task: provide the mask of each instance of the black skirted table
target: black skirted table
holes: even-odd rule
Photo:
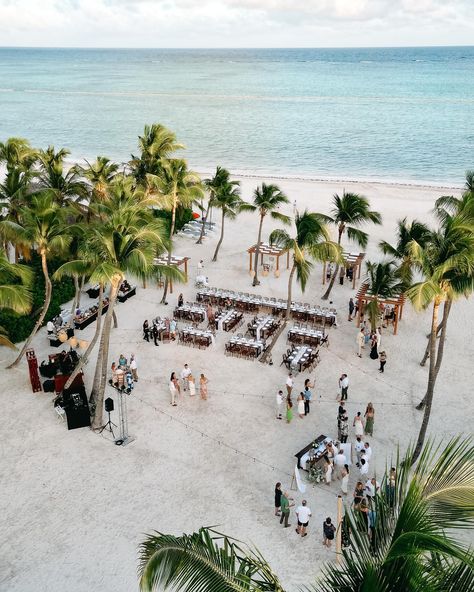
[[[85,317],[80,320],[74,320],[75,329],[82,330],[92,323],[97,319],[98,315],[98,310],[95,311],[95,312]],[[109,304],[107,304],[103,306],[102,310],[102,314],[105,314],[109,306]]]

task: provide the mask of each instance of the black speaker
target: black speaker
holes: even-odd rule
[[[110,398],[105,399],[105,410],[106,412],[110,412],[114,411],[114,403],[113,399],[109,397]]]
[[[51,379],[50,379],[43,381],[43,391],[46,392],[55,392],[55,381]]]
[[[68,430],[70,430],[85,427],[89,427],[91,422],[89,408],[85,406],[70,406],[65,408],[67,421]]]

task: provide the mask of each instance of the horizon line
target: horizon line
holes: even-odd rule
[[[384,45],[362,46],[327,46],[323,45],[319,46],[222,46],[211,47],[199,46],[192,47],[148,46],[69,46],[55,45],[51,46],[33,45],[21,45],[17,46],[5,45],[0,45],[0,49],[42,49],[46,50],[51,49],[78,50],[182,50],[187,50],[191,51],[198,50],[294,50],[317,49],[420,49],[427,48],[473,48],[474,44],[468,45],[443,44],[441,45]]]

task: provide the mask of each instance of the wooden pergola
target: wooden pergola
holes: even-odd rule
[[[183,265],[184,267],[185,282],[187,283],[188,279],[188,261],[191,259],[188,257],[176,256],[172,256],[170,262],[169,266],[172,266],[178,268]],[[168,266],[168,255],[163,255],[154,259],[154,265]],[[169,286],[170,294],[174,293],[173,292],[173,283],[171,279],[169,281]]]
[[[275,245],[271,245],[267,243],[261,242],[259,246],[260,262],[263,266],[263,260],[264,256],[276,257],[276,266],[275,273],[279,271],[279,261],[280,257],[286,254],[287,264],[287,270],[290,266],[290,254],[289,250],[286,250]],[[249,272],[253,272],[253,260],[255,253],[257,249],[257,244],[251,246],[247,251],[249,254]]]
[[[402,319],[403,309],[405,301],[405,295],[402,293],[389,298],[382,298],[367,294],[369,287],[369,282],[364,282],[359,289],[356,295],[356,298],[358,302],[357,327],[361,326],[360,325],[362,312],[366,307],[369,302],[376,301],[381,305],[390,305],[394,307],[394,314],[395,312],[393,327],[393,334],[396,335],[398,327],[398,321]]]
[[[360,279],[361,273],[361,269],[362,263],[365,257],[365,253],[352,253],[344,251],[342,254],[343,259],[343,263],[344,269],[353,267],[353,276],[352,281],[353,285],[353,289],[355,289],[356,279]],[[325,285],[326,281],[326,276],[327,262],[324,262],[322,280],[322,284]]]

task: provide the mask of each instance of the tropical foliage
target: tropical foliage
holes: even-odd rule
[[[367,311],[373,332],[377,329],[378,322],[380,315],[380,301],[397,296],[403,291],[404,285],[400,279],[393,261],[373,263],[369,261],[366,263],[369,281],[369,286],[366,293],[374,298],[367,304]]]
[[[474,588],[474,556],[471,550],[453,535],[457,532],[471,530],[474,519],[474,446],[471,438],[462,439],[457,437],[442,447],[427,443],[415,468],[411,467],[412,449],[383,477],[380,489],[369,506],[372,527],[368,529],[360,509],[346,507],[342,525],[350,545],[342,549],[341,565],[326,564],[318,581],[305,589],[317,592],[348,592],[363,591],[394,592],[468,592]],[[259,552],[209,528],[203,528],[191,535],[174,536],[157,532],[148,536],[139,548],[140,589],[144,592],[159,590],[172,590],[176,592],[231,592],[284,591],[281,582]]]

